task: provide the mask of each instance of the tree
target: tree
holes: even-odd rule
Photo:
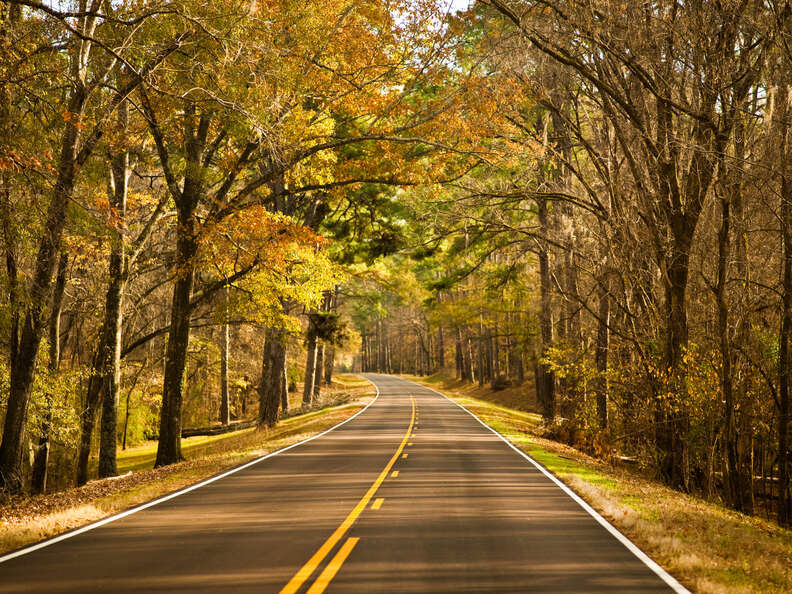
[[[190,35],[188,31],[179,32],[149,53],[136,66],[119,55],[108,57],[106,51],[109,39],[95,43],[95,36],[104,34],[107,28],[100,25],[100,2],[92,2],[89,10],[72,14],[46,10],[67,33],[64,56],[69,82],[53,188],[37,248],[36,267],[26,294],[30,296],[20,315],[21,328],[13,349],[8,402],[0,451],[0,484],[8,490],[17,491],[23,486],[20,467],[22,439],[35,370],[35,363],[47,318],[46,311],[52,288],[52,277],[58,257],[67,216],[67,208],[73,196],[78,174],[95,149],[113,114],[121,103],[155,70],[177,50]],[[129,81],[114,93],[104,94],[100,82],[108,72],[124,67],[129,69]],[[142,28],[137,26],[133,24],[112,31],[113,43],[120,42],[120,47],[128,48],[133,45]]]

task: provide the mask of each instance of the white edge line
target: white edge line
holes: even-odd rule
[[[156,505],[190,492],[236,473],[267,459],[287,451],[323,436],[352,420],[362,413],[376,401],[380,395],[379,387],[368,379],[364,378],[376,388],[375,398],[362,409],[347,419],[318,434],[255,459],[197,483],[129,509],[67,532],[11,552],[0,557],[0,564],[82,534]]]
[[[576,502],[613,536],[668,585],[674,591],[680,594],[691,594],[689,590],[681,584],[628,538],[596,511],[584,500],[557,477],[538,462],[517,447],[504,436],[488,425],[468,409],[439,391],[415,382],[411,382],[442,396],[466,412],[487,429],[499,437],[512,449],[527,460]]]

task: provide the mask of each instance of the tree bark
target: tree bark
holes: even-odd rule
[[[321,387],[323,371],[324,367],[325,345],[323,341],[319,341],[317,345],[317,353],[314,374],[313,395],[315,399],[319,399],[321,392]]]
[[[61,252],[53,297],[49,327],[49,347],[48,370],[51,374],[55,374],[59,368],[61,352],[60,347],[60,324],[67,277],[68,256],[67,252]],[[52,399],[52,394],[47,394],[47,409],[41,430],[34,459],[31,477],[31,489],[33,493],[44,493],[46,490],[48,463],[50,448],[50,438]]]
[[[282,330],[272,328],[268,328],[266,332],[266,339],[262,364],[262,377],[259,387],[260,404],[259,409],[259,426],[273,427],[277,423],[279,405],[283,408],[283,399],[287,388],[285,370],[286,372],[286,359],[285,336]]]
[[[683,234],[674,244],[673,254],[666,263],[665,288],[666,315],[668,322],[667,328],[665,360],[669,373],[669,399],[659,404],[656,428],[657,441],[660,457],[660,471],[664,481],[671,487],[685,491],[689,490],[689,446],[688,442],[689,416],[685,405],[680,402],[680,395],[687,393],[686,372],[684,368],[684,356],[688,343],[688,325],[686,311],[686,293],[689,270],[689,240],[693,237]]]
[[[326,345],[325,355],[324,370],[323,369],[324,377],[324,385],[330,386],[332,382],[332,377],[334,369],[335,361],[335,345]]]
[[[462,381],[466,381],[464,366],[464,360],[462,338],[460,329],[457,325],[454,329],[455,331],[455,353],[456,373],[456,377],[460,378]]]
[[[387,357],[385,339],[386,331],[385,333],[384,324],[381,318],[377,318],[377,351],[378,355],[377,368],[377,373],[385,373],[387,370]]]
[[[478,366],[477,368],[478,382],[479,386],[483,386],[486,380],[485,365],[485,338],[483,326],[480,315],[480,319],[478,323],[477,357]]]
[[[538,254],[540,278],[540,332],[541,340],[540,359],[537,363],[536,383],[537,389],[537,397],[543,417],[547,422],[555,418],[555,381],[554,374],[548,365],[540,360],[547,356],[549,350],[553,345],[552,294],[549,250],[546,241],[541,241],[539,247]],[[546,199],[539,199],[537,203],[539,224],[545,238],[549,230],[549,216]]]
[[[304,407],[309,407],[313,404],[314,390],[315,372],[318,354],[318,344],[316,330],[310,319],[307,334],[307,344],[306,363],[304,381],[304,386],[302,402]]]
[[[7,277],[8,306],[10,315],[9,348],[9,369],[13,368],[18,348],[20,325],[20,309],[17,253],[18,236],[17,225],[13,218],[14,206],[11,195],[11,172],[5,169],[0,172],[0,216],[2,216],[2,227]],[[12,110],[12,95],[7,81],[0,81],[0,143],[4,144],[11,140],[13,133]],[[21,5],[3,3],[0,7],[0,45],[10,43],[9,36],[21,18]]]
[[[782,166],[780,218],[783,260],[782,277],[782,303],[778,369],[779,381],[779,404],[777,434],[778,438],[778,496],[777,519],[780,525],[792,525],[792,495],[790,493],[789,458],[790,379],[792,372],[792,351],[790,341],[792,334],[792,177],[789,164],[786,160]],[[790,143],[787,119],[789,112],[789,91],[785,80],[779,87],[776,100],[778,113],[777,120],[781,133],[782,159],[788,159]]]
[[[443,370],[446,364],[445,353],[444,332],[442,326],[438,326],[437,351],[437,366],[438,370]]]
[[[789,459],[790,376],[792,364],[790,360],[790,334],[792,334],[792,184],[784,178],[781,211],[783,248],[782,309],[782,317],[779,350],[779,388],[778,443],[779,489],[777,519],[780,524],[785,525],[792,523],[792,504],[790,500]]]
[[[734,138],[735,150],[735,164],[731,176],[729,193],[731,197],[734,227],[735,261],[736,276],[740,280],[737,307],[738,315],[735,340],[737,345],[748,345],[750,338],[750,321],[748,313],[750,274],[748,259],[747,231],[744,207],[743,184],[743,169],[745,161],[746,145],[745,139],[746,129],[744,118],[738,116],[735,126]],[[741,418],[739,423],[743,428],[737,436],[737,450],[739,485],[742,510],[748,514],[753,514],[754,504],[753,432],[749,426],[753,412],[753,398],[748,396],[747,376],[740,367],[747,363],[738,352],[733,352],[733,360],[736,367],[734,371],[738,378],[735,397],[741,408]]]
[[[464,364],[464,374],[466,380],[472,383],[475,381],[475,376],[473,360],[473,348],[472,341],[469,330],[466,327],[465,335]]]
[[[220,346],[221,356],[221,366],[220,380],[221,394],[220,421],[222,425],[228,425],[230,421],[229,375],[229,357],[230,339],[229,332],[230,328],[228,323],[223,323],[221,331],[221,342]]]
[[[94,426],[102,392],[102,384],[103,378],[102,369],[106,363],[103,359],[107,352],[105,320],[103,324],[99,331],[100,341],[92,360],[91,371],[89,376],[85,399],[80,417],[81,430],[76,469],[76,483],[79,487],[88,481],[88,469]]]
[[[183,382],[190,336],[191,299],[195,273],[195,258],[198,248],[195,226],[194,208],[198,198],[192,193],[198,189],[190,187],[186,180],[182,198],[177,205],[178,219],[176,262],[178,274],[173,291],[171,309],[171,321],[168,337],[163,384],[162,408],[160,415],[160,429],[155,467],[171,464],[183,460],[181,445]]]
[[[735,415],[735,402],[732,376],[733,370],[733,358],[729,330],[729,312],[727,298],[727,285],[729,265],[731,254],[730,231],[731,219],[729,197],[722,197],[720,201],[721,213],[721,223],[718,236],[718,263],[715,293],[718,317],[718,334],[721,359],[720,378],[720,385],[724,406],[724,437],[723,446],[725,451],[726,465],[724,476],[724,489],[728,503],[740,512],[744,509],[743,494],[740,476],[737,446],[737,433]]]
[[[0,487],[10,492],[22,491],[23,481],[21,464],[22,446],[28,407],[34,377],[36,360],[45,325],[47,305],[52,288],[52,276],[60,251],[63,232],[66,220],[66,211],[74,190],[76,172],[78,168],[76,161],[79,148],[79,131],[87,96],[84,86],[78,81],[69,101],[68,116],[61,142],[60,155],[56,181],[39,244],[34,275],[29,291],[29,304],[26,309],[15,357],[10,370],[9,392],[0,453]]]
[[[278,356],[282,358],[283,371],[282,376],[282,389],[280,390],[281,410],[281,414],[286,414],[289,409],[289,400],[288,402],[289,386],[287,360],[286,338],[284,337],[280,344],[283,352]]]
[[[609,397],[608,364],[610,344],[610,297],[607,285],[600,287],[597,326],[597,336],[595,356],[597,375],[595,383],[595,389],[598,421],[600,429],[604,430],[608,428],[608,403]]]
[[[117,472],[117,424],[121,371],[120,365],[121,359],[122,306],[128,275],[128,269],[125,245],[126,240],[125,233],[129,170],[129,154],[127,150],[122,150],[111,159],[112,186],[111,208],[117,218],[117,228],[113,234],[109,266],[110,283],[106,297],[105,318],[107,337],[107,360],[102,371],[105,392],[102,402],[102,412],[100,432],[99,477],[115,476]],[[118,108],[118,128],[123,135],[128,123],[128,104],[125,100]]]

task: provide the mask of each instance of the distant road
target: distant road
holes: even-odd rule
[[[377,400],[358,416],[327,434],[259,462],[212,483],[78,535],[0,563],[0,592],[312,592],[364,593],[497,592],[669,592],[676,583],[658,574],[548,477],[468,413],[434,391],[392,376],[366,375],[381,391]]]

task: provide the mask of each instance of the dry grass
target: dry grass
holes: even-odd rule
[[[464,392],[443,386],[442,378],[432,378],[431,387],[444,387],[444,391],[560,478],[642,549],[691,590],[704,593],[741,592],[792,592],[792,532],[767,521],[728,510],[719,505],[674,491],[653,480],[625,469],[609,466],[565,445],[538,437],[534,433],[540,421],[539,416],[519,410],[513,410],[492,401],[503,402],[502,392],[490,393],[477,389],[478,398],[472,397],[469,386]]]
[[[324,408],[287,418],[270,430],[251,429],[215,436],[184,439],[186,462],[156,469],[152,468],[156,449],[155,445],[148,444],[123,452],[119,459],[120,477],[91,481],[82,487],[39,496],[13,496],[0,500],[0,552],[6,552],[87,524],[195,483],[233,467],[315,435],[352,416],[370,401],[376,390],[368,383],[348,382],[355,387],[329,391],[324,400]]]
[[[366,379],[344,374],[334,378],[332,388],[323,388],[320,400],[308,413],[302,411],[302,385],[298,385],[297,389],[289,394],[290,415],[281,421],[276,429],[288,428],[294,419],[299,418],[302,423],[313,415],[323,413],[327,408],[342,405],[357,398],[373,395],[375,390]],[[257,430],[251,428],[224,434],[182,438],[182,453],[188,460],[225,451],[230,446],[234,448],[241,437]],[[156,455],[157,441],[150,441],[118,453],[118,474],[124,474],[128,472],[153,468]],[[93,466],[97,465],[94,459]]]
[[[479,387],[477,383],[465,383],[444,372],[440,372],[430,376],[422,377],[407,375],[402,377],[439,389],[452,391],[456,394],[485,400],[515,410],[527,412],[534,412],[537,408],[535,391],[531,378],[522,384],[514,385],[498,391],[493,391],[489,384]]]

